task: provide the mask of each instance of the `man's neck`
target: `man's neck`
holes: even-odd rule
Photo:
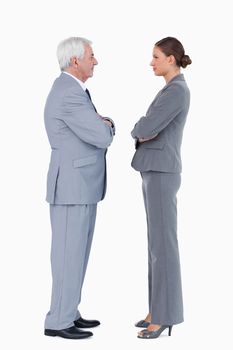
[[[86,79],[84,79],[82,75],[74,69],[71,67],[69,67],[64,70],[64,71],[72,75],[76,78],[84,83],[85,83]]]

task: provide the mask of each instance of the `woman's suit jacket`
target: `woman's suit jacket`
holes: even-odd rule
[[[146,116],[141,118],[135,125],[131,135],[137,140],[141,138],[149,138],[157,135],[154,139],[141,143],[137,142],[137,148],[132,161],[132,167],[136,170],[141,172],[150,171],[154,171],[174,173],[180,173],[182,169],[180,150],[182,141],[183,130],[190,104],[190,93],[184,78],[183,74],[180,74],[173,78],[157,95],[147,111]]]

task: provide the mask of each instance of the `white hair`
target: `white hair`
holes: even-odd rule
[[[87,39],[79,37],[71,37],[69,38],[64,40],[60,42],[57,48],[57,56],[59,64],[61,71],[70,66],[70,61],[72,57],[77,57],[78,59],[82,59],[84,55],[85,51],[85,47],[86,45],[90,45],[93,43]]]

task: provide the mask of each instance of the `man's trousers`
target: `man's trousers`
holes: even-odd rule
[[[80,317],[78,306],[81,300],[81,292],[91,247],[95,223],[97,204],[90,205],[50,205],[50,213],[52,232],[51,261],[52,273],[52,293],[50,310],[47,315],[45,321],[45,328],[58,330],[68,328],[74,325],[73,322]]]

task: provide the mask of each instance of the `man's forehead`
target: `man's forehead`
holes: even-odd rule
[[[86,47],[85,48],[87,53],[93,55],[94,55],[92,47],[90,45],[86,45]]]

